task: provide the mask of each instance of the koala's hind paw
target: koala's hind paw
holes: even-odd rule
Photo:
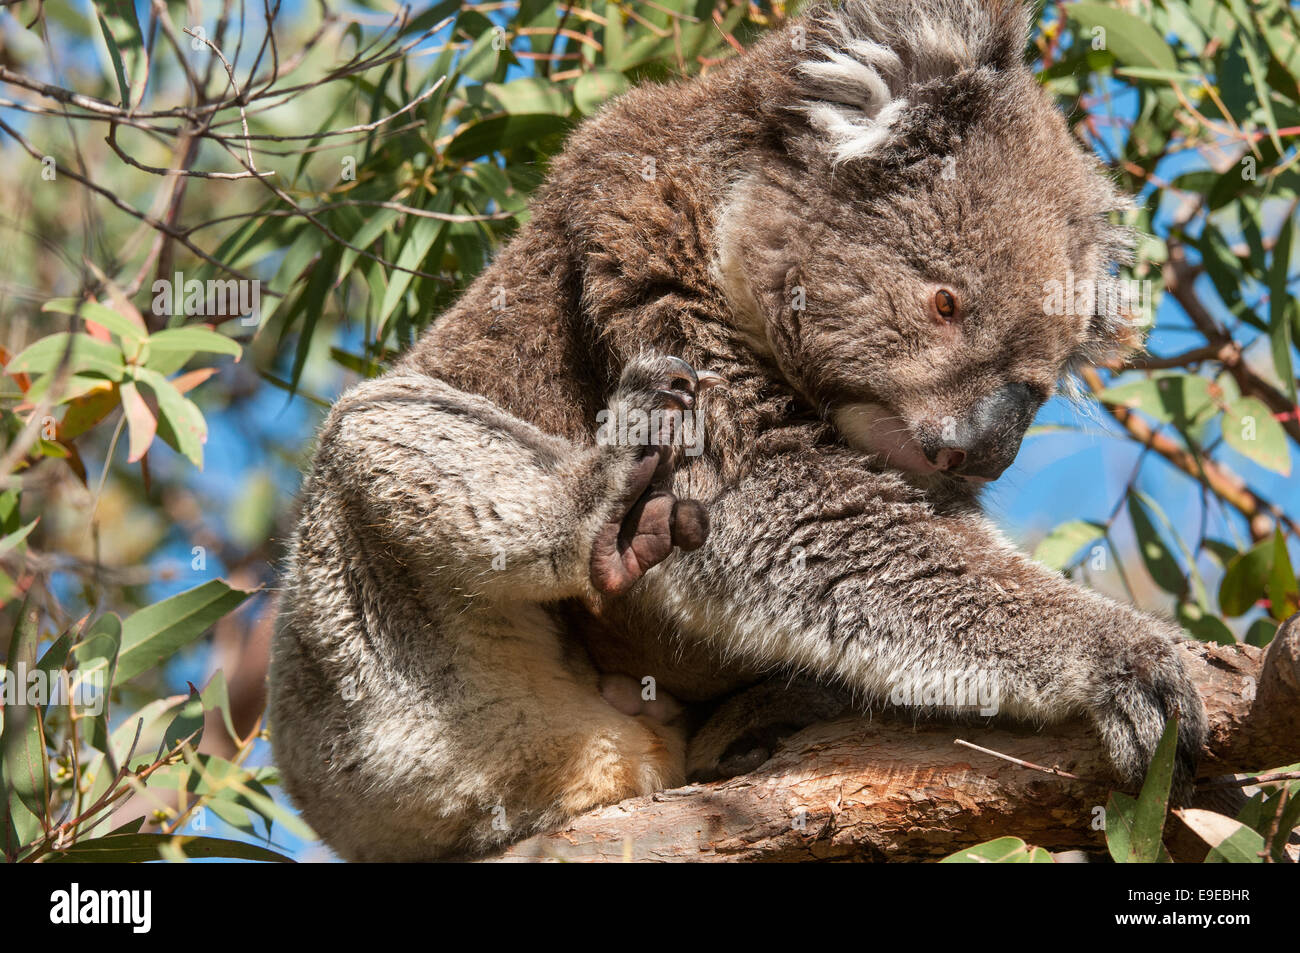
[[[600,528],[593,546],[590,567],[591,584],[602,593],[619,594],[630,588],[652,567],[667,558],[675,547],[691,551],[703,545],[708,533],[707,510],[696,500],[680,500],[665,488],[673,475],[676,445],[689,438],[700,439],[698,419],[685,417],[695,413],[700,395],[724,380],[712,372],[699,372],[677,357],[653,355],[638,358],[626,366],[611,402],[602,441],[613,452],[630,454],[634,461],[611,518]]]
[[[1187,803],[1192,794],[1196,765],[1208,731],[1201,697],[1185,670],[1174,641],[1154,633],[1141,638],[1112,657],[1095,688],[1095,703],[1092,716],[1113,764],[1123,778],[1135,786],[1141,784],[1169,718],[1177,713],[1179,722],[1171,796],[1174,803]]]

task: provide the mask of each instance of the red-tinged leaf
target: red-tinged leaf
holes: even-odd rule
[[[78,479],[84,486],[88,486],[87,471],[76,447],[70,444],[64,444],[68,451],[67,461],[68,465]]]
[[[69,402],[67,410],[57,429],[57,438],[65,444],[89,430],[101,421],[119,405],[120,399],[117,385],[105,380],[105,386],[90,392]]]
[[[115,283],[109,281],[106,285],[113,308],[132,323],[144,334],[148,335],[148,327],[141,313],[135,305]]]
[[[127,381],[120,385],[121,402],[127,417],[129,436],[129,449],[128,462],[134,463],[142,458],[152,443],[157,431],[157,421],[132,381]]]
[[[201,384],[216,373],[218,369],[214,367],[193,370],[180,375],[170,381],[173,387],[179,392],[183,394],[188,392]]]
[[[18,385],[21,391],[25,394],[30,387],[31,383],[31,379],[29,375],[25,373],[15,373],[11,375]],[[0,367],[8,365],[14,355],[4,347],[0,345]]]
[[[174,385],[160,374],[142,366],[136,370],[138,379],[152,390],[157,400],[161,419],[160,437],[201,469],[203,459],[202,448],[207,438],[206,422],[197,406],[177,391]]]

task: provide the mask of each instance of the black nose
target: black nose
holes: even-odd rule
[[[934,426],[925,427],[919,437],[926,456],[938,469],[959,475],[983,479],[995,479],[1012,463],[1024,435],[1042,401],[1032,388],[1022,383],[1010,383],[979,400],[964,419],[947,419]]]

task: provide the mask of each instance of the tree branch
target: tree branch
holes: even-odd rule
[[[1261,497],[1249,488],[1243,479],[1222,464],[1206,456],[1194,454],[1171,438],[1155,430],[1129,408],[1102,403],[1103,408],[1139,443],[1153,450],[1173,465],[1214,492],[1248,519],[1253,537],[1258,541],[1272,532],[1274,519],[1300,536],[1300,529],[1279,506]],[[1087,368],[1080,374],[1094,395],[1105,387],[1095,369]]]
[[[1204,336],[1209,347],[1223,349],[1216,357],[1234,378],[1243,395],[1257,397],[1275,413],[1281,415],[1280,422],[1291,439],[1300,444],[1300,421],[1293,415],[1296,408],[1285,394],[1254,372],[1242,359],[1241,348],[1213,317],[1196,294],[1193,285],[1198,271],[1187,259],[1183,245],[1173,240],[1168,242],[1168,258],[1164,266],[1162,275],[1166,290],[1178,301],[1196,327]]]
[[[1110,786],[1047,775],[953,743],[959,736],[1035,765],[1057,766],[1085,778],[1110,776],[1105,756],[1089,724],[1077,721],[1040,730],[1005,723],[986,728],[927,721],[915,724],[910,714],[885,713],[814,725],[791,737],[764,766],[751,775],[636,798],[585,814],[558,831],[521,841],[493,859],[501,861],[565,860],[606,861],[773,861],[933,859],[998,836],[1014,835],[1049,849],[1103,849],[1105,838],[1098,822]],[[1281,628],[1268,649],[1184,642],[1185,661],[1205,703],[1211,731],[1200,762],[1202,776],[1255,771],[1300,760],[1300,620],[1297,614]]]

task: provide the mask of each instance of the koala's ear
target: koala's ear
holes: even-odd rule
[[[1127,310],[1113,314],[1099,314],[1093,317],[1086,345],[1076,357],[1076,365],[1097,365],[1115,368],[1121,366],[1134,354],[1144,348],[1147,326],[1142,314]]]
[[[1138,232],[1130,227],[1113,221],[1134,208],[1131,198],[1116,191],[1098,167],[1092,179],[1094,196],[1089,200],[1090,211],[1081,210],[1073,229],[1082,234],[1085,251],[1079,264],[1081,275],[1095,275],[1092,312],[1085,330],[1084,339],[1072,361],[1072,370],[1091,365],[1117,367],[1144,347],[1146,335],[1154,318],[1149,281],[1127,280],[1122,277],[1121,266],[1133,264]]]
[[[838,6],[817,11],[799,29],[807,30],[807,41],[795,67],[800,104],[814,129],[824,137],[836,164],[870,156],[883,148],[918,93],[968,70],[1009,70],[1021,68],[1028,31],[1027,9],[1017,0],[918,0],[909,4],[893,0],[844,0]]]

